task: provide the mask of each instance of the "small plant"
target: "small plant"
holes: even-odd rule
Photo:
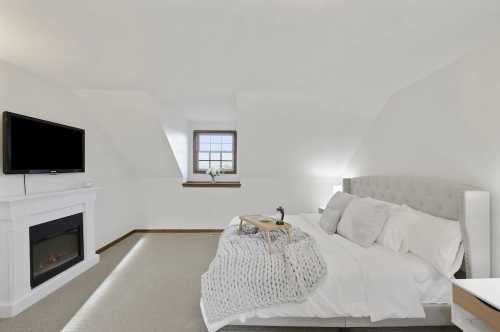
[[[206,172],[207,175],[211,176],[211,182],[214,183],[216,182],[216,177],[221,175],[224,173],[222,169],[220,168],[211,166],[211,167],[208,168]]]

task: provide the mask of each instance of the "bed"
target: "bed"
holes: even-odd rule
[[[401,255],[377,245],[367,248],[361,248],[339,235],[328,236],[317,226],[318,214],[301,214],[286,217],[288,221],[313,236],[321,250],[328,265],[329,275],[334,273],[336,278],[328,277],[304,303],[287,303],[248,311],[217,322],[206,323],[210,332],[228,325],[263,326],[351,327],[380,326],[431,326],[450,325],[450,302],[451,283],[449,279],[440,274],[425,261],[412,254]],[[490,244],[489,193],[466,186],[440,180],[416,177],[390,176],[369,176],[343,180],[343,191],[361,197],[368,197],[396,204],[407,205],[417,210],[439,217],[459,221],[462,234],[462,239],[465,253],[462,267],[457,275],[469,278],[490,277]],[[423,312],[410,308],[407,315],[395,314],[390,316],[391,308],[397,300],[387,304],[385,311],[376,312],[379,302],[370,308],[370,297],[367,293],[379,298],[394,298],[403,293],[418,300]],[[352,276],[360,265],[366,270],[360,275],[369,275],[372,281],[371,288],[362,288],[358,286],[361,281]],[[397,289],[409,288],[402,280],[410,276],[414,282],[414,292],[405,293]],[[202,313],[205,319],[203,301],[200,301]],[[382,267],[392,267],[389,274]],[[370,257],[376,257],[374,265],[370,261]],[[355,265],[353,258],[362,264]],[[373,315],[379,315],[374,321]],[[338,280],[342,280],[341,288]]]

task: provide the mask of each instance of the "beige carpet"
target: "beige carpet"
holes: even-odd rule
[[[14,318],[0,320],[0,331],[25,332],[54,332],[63,330],[69,332],[84,332],[173,331],[206,332],[199,309],[200,276],[208,265],[215,251],[218,235],[202,234],[136,234],[103,253],[100,264]],[[292,332],[313,331],[317,332],[346,331],[341,329],[227,327],[224,332],[234,331],[257,332],[269,331],[276,332]],[[353,332],[378,331],[403,332],[424,331],[459,331],[449,326],[449,328],[367,329],[349,329]]]
[[[42,300],[15,317],[8,319],[0,319],[0,332],[53,332],[60,331],[106,278],[115,267],[129,251],[132,246],[140,239],[141,235],[134,235],[123,241],[101,255],[101,262],[93,268]]]

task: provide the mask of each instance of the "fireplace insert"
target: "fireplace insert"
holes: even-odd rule
[[[84,259],[83,240],[83,213],[73,215],[30,227],[29,231],[30,239],[30,255],[31,287],[34,288],[49,279],[73,266]]]

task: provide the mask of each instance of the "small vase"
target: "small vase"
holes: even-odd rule
[[[215,176],[211,176],[211,183],[214,184],[216,183],[216,177]]]

